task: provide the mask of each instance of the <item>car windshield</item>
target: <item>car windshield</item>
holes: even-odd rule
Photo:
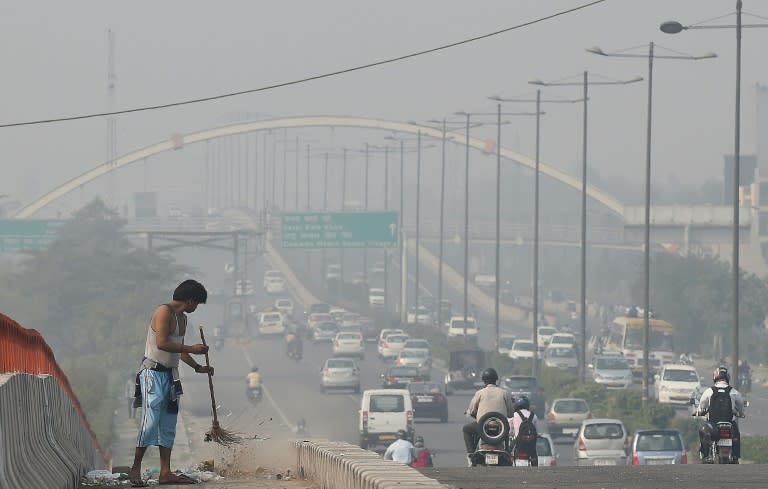
[[[565,400],[559,400],[555,402],[553,407],[553,411],[557,413],[566,414],[585,413],[589,411],[586,401],[581,399],[567,399]]]
[[[400,357],[403,358],[425,358],[428,356],[426,351],[422,350],[411,350],[405,349],[400,353]]]
[[[673,431],[671,432],[651,432],[638,434],[635,450],[639,452],[644,451],[682,451],[682,446],[679,434]]]
[[[565,358],[575,358],[575,351],[571,348],[551,348],[547,350],[550,357]]]
[[[370,412],[404,412],[404,397],[401,395],[387,395],[379,394],[377,395],[371,395],[370,400]]]
[[[385,340],[389,343],[405,343],[405,342],[408,338],[407,336],[401,335],[388,335]]]
[[[310,321],[329,321],[333,319],[331,315],[327,313],[320,313],[316,314],[312,314],[310,317]]]
[[[277,304],[280,307],[288,307],[292,306],[292,305],[291,301],[287,300],[279,300]]]
[[[589,424],[584,427],[584,437],[587,439],[618,439],[623,437],[624,433],[621,425],[614,423],[592,423],[594,424]]]
[[[338,329],[336,324],[331,322],[323,322],[325,323],[321,323],[318,325],[318,329],[324,331],[335,331]]]
[[[326,363],[326,368],[340,368],[349,369],[354,368],[354,361],[347,359],[329,359]]]
[[[537,440],[536,447],[536,451],[538,456],[552,456],[552,451],[551,446],[547,438],[539,436]]]
[[[535,385],[535,380],[528,378],[506,378],[505,381],[505,386],[509,389],[515,390],[530,391],[534,389]]]
[[[453,322],[452,320],[451,328],[458,329],[464,329],[465,326],[465,322],[462,320],[454,320]],[[475,329],[476,327],[475,321],[471,320],[466,321],[466,328],[469,329]]]
[[[389,371],[389,375],[393,376],[404,377],[415,377],[419,375],[419,369],[412,367],[391,367]]]
[[[501,348],[510,349],[515,340],[514,338],[505,338],[501,337],[499,341],[499,347]]]
[[[278,321],[281,319],[281,315],[277,313],[272,313],[274,314],[264,314],[263,319],[263,321]]]
[[[425,340],[408,340],[405,345],[405,348],[411,348],[428,349],[429,345],[427,341]]]
[[[358,333],[342,333],[338,334],[337,339],[342,340],[360,340],[361,338],[360,334]]]
[[[442,385],[438,383],[411,383],[408,387],[409,391],[414,394],[437,394],[442,392]]]
[[[556,333],[556,328],[552,327],[539,327],[538,330],[538,334],[541,335],[546,336],[550,336]]]
[[[609,357],[605,358],[600,358],[596,359],[596,368],[606,370],[628,370],[629,367],[625,359],[621,358],[616,358]]]
[[[573,344],[574,342],[574,337],[569,335],[553,335],[550,341],[551,344]]]
[[[518,341],[513,344],[513,348],[514,350],[525,351],[533,351],[534,347],[532,342],[525,341],[525,342]]]
[[[699,382],[698,376],[696,372],[692,370],[670,369],[665,369],[663,377],[663,381],[664,380],[679,382]]]
[[[329,313],[330,311],[330,307],[328,304],[322,303],[315,303],[310,306],[309,311],[311,313]]]

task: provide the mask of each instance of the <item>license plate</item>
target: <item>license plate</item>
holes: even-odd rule
[[[729,439],[720,439],[717,444],[719,445],[717,446],[732,446],[732,439],[728,438]]]
[[[565,428],[561,431],[566,435],[574,435],[577,433],[578,429],[576,428]]]
[[[486,465],[498,465],[498,455],[496,454],[486,454],[485,457],[485,461]]]
[[[426,396],[418,396],[416,400],[418,401],[416,402],[427,403],[432,402],[432,397]]]
[[[378,438],[381,440],[394,440],[395,438],[395,436],[393,435],[383,435]]]
[[[594,465],[606,466],[607,465],[615,465],[617,464],[615,460],[609,459],[597,459],[595,460],[594,461]]]

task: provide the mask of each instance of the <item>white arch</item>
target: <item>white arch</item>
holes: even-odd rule
[[[332,116],[307,116],[266,120],[241,123],[197,132],[182,136],[182,141],[172,138],[126,154],[111,162],[104,163],[68,181],[27,205],[22,207],[15,213],[14,218],[29,218],[49,204],[81,186],[109,172],[159,153],[176,149],[180,143],[186,145],[220,137],[271,129],[332,126],[341,126],[402,132],[416,134],[421,131],[422,135],[442,139],[442,131],[431,127],[394,121],[354,117]],[[623,218],[624,207],[621,202],[596,187],[588,185],[586,194]],[[540,163],[540,170],[542,174],[552,177],[577,190],[581,191],[581,180],[544,163]],[[502,147],[501,155],[531,169],[535,169],[535,161],[531,158]],[[469,146],[483,151],[485,145],[484,140],[469,137]],[[452,133],[452,141],[458,144],[466,144],[466,137]]]

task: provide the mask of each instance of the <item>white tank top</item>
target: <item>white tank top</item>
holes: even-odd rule
[[[150,321],[145,347],[144,357],[154,361],[163,366],[169,368],[178,368],[181,353],[174,353],[161,350],[157,347],[157,338],[156,333],[152,328],[152,322]],[[184,337],[178,333],[180,329],[179,324],[178,317],[171,307],[165,304],[171,311],[171,315],[175,323],[175,328],[168,338],[170,342],[184,344]]]

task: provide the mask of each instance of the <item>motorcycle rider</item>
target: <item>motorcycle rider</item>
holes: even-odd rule
[[[512,428],[512,435],[515,440],[515,444],[513,448],[513,453],[517,453],[517,449],[523,449],[529,456],[531,466],[538,467],[538,458],[536,450],[536,442],[523,444],[518,438],[520,428],[523,423],[524,419],[531,421],[538,434],[538,418],[530,409],[530,400],[525,396],[518,398],[515,404],[515,411],[510,424]]]
[[[740,456],[740,436],[736,417],[744,417],[744,402],[740,393],[730,386],[730,374],[726,366],[720,366],[713,371],[713,387],[707,388],[702,394],[695,415],[700,416],[706,414],[707,419],[699,429],[700,451],[704,463],[714,463],[710,456],[713,436],[716,432],[716,422],[730,421],[732,425],[732,436],[733,442],[731,454],[736,464]],[[731,413],[730,419],[717,419],[724,417],[719,413],[710,412],[710,406],[714,395],[721,395],[726,392],[730,401]]]
[[[250,373],[246,377],[246,381],[248,388],[248,393],[250,397],[254,392],[257,388],[260,392],[262,381],[262,377],[257,366],[253,366]]]
[[[738,376],[739,375],[738,381],[738,385],[744,393],[749,393],[751,390],[751,378],[752,376],[751,367],[746,359],[739,360]]]
[[[514,400],[509,392],[497,386],[498,375],[495,369],[491,368],[487,368],[480,374],[485,387],[477,391],[473,397],[465,414],[475,419],[475,420],[463,426],[463,434],[467,455],[468,465],[473,466],[471,457],[477,448],[479,440],[479,428],[477,420],[483,417],[487,412],[497,412],[510,418],[514,413]]]
[[[416,456],[415,447],[407,438],[407,432],[401,429],[397,431],[399,439],[389,445],[384,455],[384,460],[392,460],[406,465],[410,465],[415,460]]]
[[[681,354],[679,358],[679,363],[681,364],[688,365],[692,365],[693,363],[692,357],[690,353],[686,352]]]
[[[285,335],[286,347],[286,354],[291,356],[291,354],[295,354],[300,358],[303,352],[303,346],[301,338],[293,331],[291,330]]]

